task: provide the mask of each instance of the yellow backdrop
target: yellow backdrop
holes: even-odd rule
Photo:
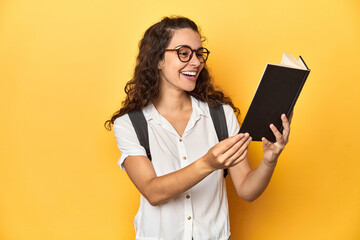
[[[242,111],[241,121],[244,117],[267,62],[279,63],[283,52],[302,56],[312,71],[295,108],[290,144],[282,155],[270,185],[263,195],[253,203],[247,203],[237,197],[228,178],[232,239],[296,239],[342,239],[351,240],[360,239],[360,160],[358,153],[360,130],[358,122],[360,117],[359,93],[360,83],[360,2],[356,0],[330,0],[210,1],[145,1],[110,1],[60,0],[48,1],[2,0],[0,4],[0,102],[1,106],[0,179],[0,239],[9,240],[35,239],[44,240],[134,239],[133,219],[139,205],[139,193],[116,163],[119,157],[113,133],[105,130],[103,124],[119,106],[124,97],[123,87],[131,77],[137,52],[137,44],[145,30],[164,16],[175,14],[187,16],[199,24],[208,41],[204,44],[212,51],[208,64],[218,84],[234,101]],[[261,144],[251,143],[249,157],[255,168],[261,159]]]

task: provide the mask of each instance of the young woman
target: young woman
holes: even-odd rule
[[[280,154],[289,140],[290,124],[285,115],[281,116],[284,129],[281,134],[272,124],[270,127],[276,137],[277,143],[271,143],[263,137],[263,146],[264,156],[259,166],[254,170],[250,167],[247,157],[247,150],[251,140],[250,134],[238,134],[239,126],[235,113],[240,112],[221,91],[215,90],[205,63],[210,52],[202,46],[202,38],[196,24],[187,18],[180,17],[166,18],[149,28],[145,33],[139,45],[139,53],[133,79],[126,84],[125,91],[127,95],[122,108],[105,123],[108,129],[113,128],[118,146],[121,152],[121,157],[118,163],[126,172],[141,194],[141,200],[139,210],[135,218],[136,240],[192,240],[205,240],[209,239],[226,240],[230,238],[230,230],[228,204],[223,169],[228,168],[232,181],[239,196],[247,201],[253,201],[264,191],[270,180]],[[140,144],[127,112],[141,109],[147,121],[152,162],[148,159],[145,150]],[[229,134],[229,138],[219,142],[209,112],[209,105],[213,106],[223,104]]]

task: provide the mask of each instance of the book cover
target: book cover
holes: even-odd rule
[[[281,114],[285,113],[288,118],[291,113],[297,100],[310,71],[301,57],[297,60],[292,55],[284,53],[282,60],[282,64],[267,64],[264,72],[253,99],[248,111],[242,124],[239,132],[244,133],[248,132],[254,141],[261,141],[262,137],[264,137],[272,142],[276,141],[275,137],[269,127],[272,122],[281,133],[283,129],[281,118]]]

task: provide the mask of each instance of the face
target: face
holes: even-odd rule
[[[158,67],[160,71],[161,81],[161,90],[172,89],[183,91],[192,91],[195,87],[197,79],[201,71],[204,67],[204,62],[202,64],[194,52],[189,62],[181,62],[176,51],[166,51],[165,54],[164,59],[159,62]],[[202,43],[199,34],[195,31],[189,28],[175,30],[172,38],[167,48],[168,49],[177,49],[179,46],[184,45],[191,47],[191,49],[196,50],[202,47]]]

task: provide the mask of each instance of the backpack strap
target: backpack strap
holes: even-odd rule
[[[142,111],[138,110],[139,111],[133,111],[128,113],[129,116],[136,133],[139,141],[141,145],[145,148],[147,156],[150,160],[151,161],[152,159],[149,145],[148,126],[147,122]]]
[[[216,132],[219,142],[227,138],[228,138],[228,132],[225,115],[223,107],[223,105],[220,105],[216,107],[212,107],[209,105],[210,114],[213,121]],[[228,169],[224,169],[224,179],[228,174]]]

